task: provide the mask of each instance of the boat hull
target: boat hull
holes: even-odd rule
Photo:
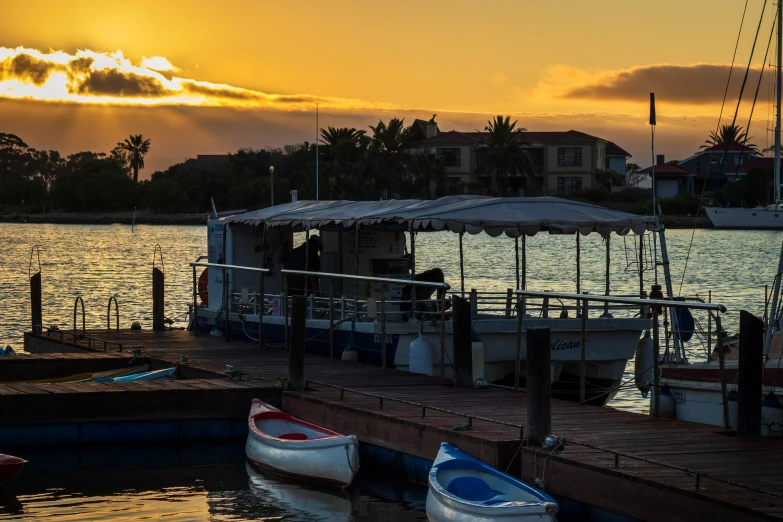
[[[429,490],[426,503],[426,512],[430,522],[492,522],[500,520],[531,520],[555,522],[558,509],[556,502],[545,493],[534,488],[473,458],[444,442],[429,474]]]
[[[591,404],[602,405],[612,399],[621,380],[628,360],[634,355],[637,342],[645,328],[649,327],[649,321],[634,319],[597,319],[588,319],[588,340],[586,352],[586,377],[591,395],[587,397]],[[532,319],[525,320],[526,328],[550,328],[552,332],[551,344],[553,393],[556,398],[579,401],[579,383],[581,363],[581,321],[577,319]],[[352,333],[350,323],[343,323],[334,329],[334,353],[330,351],[329,321],[317,319],[307,319],[305,350],[309,353],[340,359],[346,346],[354,345],[358,362],[380,366],[382,362],[382,343],[379,324],[371,322],[357,323]],[[514,318],[510,319],[499,318],[475,321],[475,331],[484,346],[484,361],[483,376],[487,381],[503,384],[513,382],[516,353],[518,321]],[[387,322],[386,347],[387,366],[405,371],[409,370],[409,346],[418,334],[420,322]],[[254,342],[258,339],[258,316],[239,316],[229,314],[229,334],[231,338]],[[199,332],[224,334],[225,317],[211,310],[201,309],[197,312]],[[264,317],[264,340],[269,345],[283,346],[285,342],[283,317]],[[439,376],[441,363],[439,326],[425,323],[422,334],[432,349],[433,375]],[[446,324],[446,365],[443,370],[446,378],[452,378],[453,342],[451,321]],[[523,331],[521,358],[521,374],[524,379],[527,347],[525,331]]]
[[[15,477],[21,470],[27,462],[26,460],[16,457],[10,455],[0,454],[0,484],[1,484]]]
[[[249,461],[260,470],[296,479],[341,487],[349,487],[359,468],[358,439],[354,436],[345,436],[296,419],[261,401],[254,399],[249,420],[249,433],[246,445],[246,455]],[[270,426],[276,428],[281,424],[289,423],[283,430],[287,429],[298,430],[294,433],[307,433],[309,438],[302,440],[287,440],[265,430]]]
[[[783,211],[765,208],[733,208],[709,207],[704,210],[715,228],[724,229],[748,229],[779,230],[783,229]]]

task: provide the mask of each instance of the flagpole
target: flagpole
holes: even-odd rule
[[[319,132],[318,126],[319,128],[318,118],[319,114],[318,107],[318,102],[316,105],[316,201],[320,200],[319,199],[319,136],[318,132]]]

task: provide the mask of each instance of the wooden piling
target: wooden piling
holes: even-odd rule
[[[528,445],[539,446],[543,444],[545,437],[551,433],[551,365],[550,328],[541,329],[527,329],[526,333],[527,345],[526,371],[527,409],[526,429]]]
[[[738,369],[738,386],[739,390],[738,403],[737,436],[761,436],[762,377],[764,365],[763,360],[764,338],[764,321],[742,309],[740,316],[739,352]]]
[[[454,386],[458,388],[466,388],[473,387],[472,348],[471,315],[470,302],[458,296],[454,295],[452,300],[453,312],[453,352],[454,374]],[[445,364],[444,360],[441,364]]]
[[[307,304],[305,296],[292,296],[291,315],[291,327],[290,338],[291,342],[289,352],[289,374],[288,389],[294,391],[302,391],[305,387],[304,373],[306,314]]]
[[[42,327],[42,279],[41,272],[38,272],[30,277],[31,304],[32,326],[32,332],[40,332]]]
[[[153,267],[152,272],[152,293],[153,309],[152,313],[153,323],[153,330],[163,330],[165,327],[164,316],[164,283],[165,279],[163,271],[157,267]]]

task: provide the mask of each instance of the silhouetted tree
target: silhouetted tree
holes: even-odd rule
[[[757,146],[749,141],[753,138],[747,136],[747,132],[741,126],[734,124],[726,124],[721,126],[718,132],[712,130],[704,145],[699,148],[703,149],[719,145],[724,145],[732,142],[736,142],[742,145],[750,152],[755,154],[759,154],[759,150]]]
[[[509,116],[498,115],[488,122],[484,129],[486,136],[483,142],[477,146],[484,149],[481,160],[478,167],[480,172],[489,174],[492,178],[492,188],[494,192],[504,193],[510,179],[521,177],[525,188],[530,188],[535,171],[534,166],[522,146],[530,144],[519,139],[519,134],[526,129],[516,128],[517,121],[511,123]]]
[[[131,135],[122,142],[118,142],[116,149],[126,152],[125,159],[132,170],[133,174],[133,182],[138,183],[138,171],[144,168],[144,156],[150,151],[150,139],[144,139],[142,134]]]

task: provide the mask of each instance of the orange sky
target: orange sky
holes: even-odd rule
[[[659,101],[658,149],[670,158],[682,158],[695,150],[716,122],[744,2],[739,0],[635,1],[608,0],[492,1],[304,2],[167,0],[126,2],[82,0],[78,2],[29,1],[3,4],[0,36],[0,131],[18,134],[35,148],[55,148],[67,153],[85,149],[108,150],[126,134],[142,132],[153,140],[144,175],[190,156],[314,139],[312,108],[317,101],[322,106],[321,125],[350,125],[362,128],[393,115],[428,118],[436,112],[442,130],[480,128],[491,113],[513,114],[528,130],[580,130],[619,142],[642,165],[649,164],[647,93],[654,90]],[[763,1],[750,1],[737,63],[744,68]],[[758,145],[765,145],[769,88],[763,79],[752,133]],[[761,65],[772,20],[773,5],[770,1],[753,63]],[[755,90],[756,71],[746,89],[746,97]],[[726,108],[730,118],[736,101],[731,101]],[[736,100],[739,82],[731,86]]]

